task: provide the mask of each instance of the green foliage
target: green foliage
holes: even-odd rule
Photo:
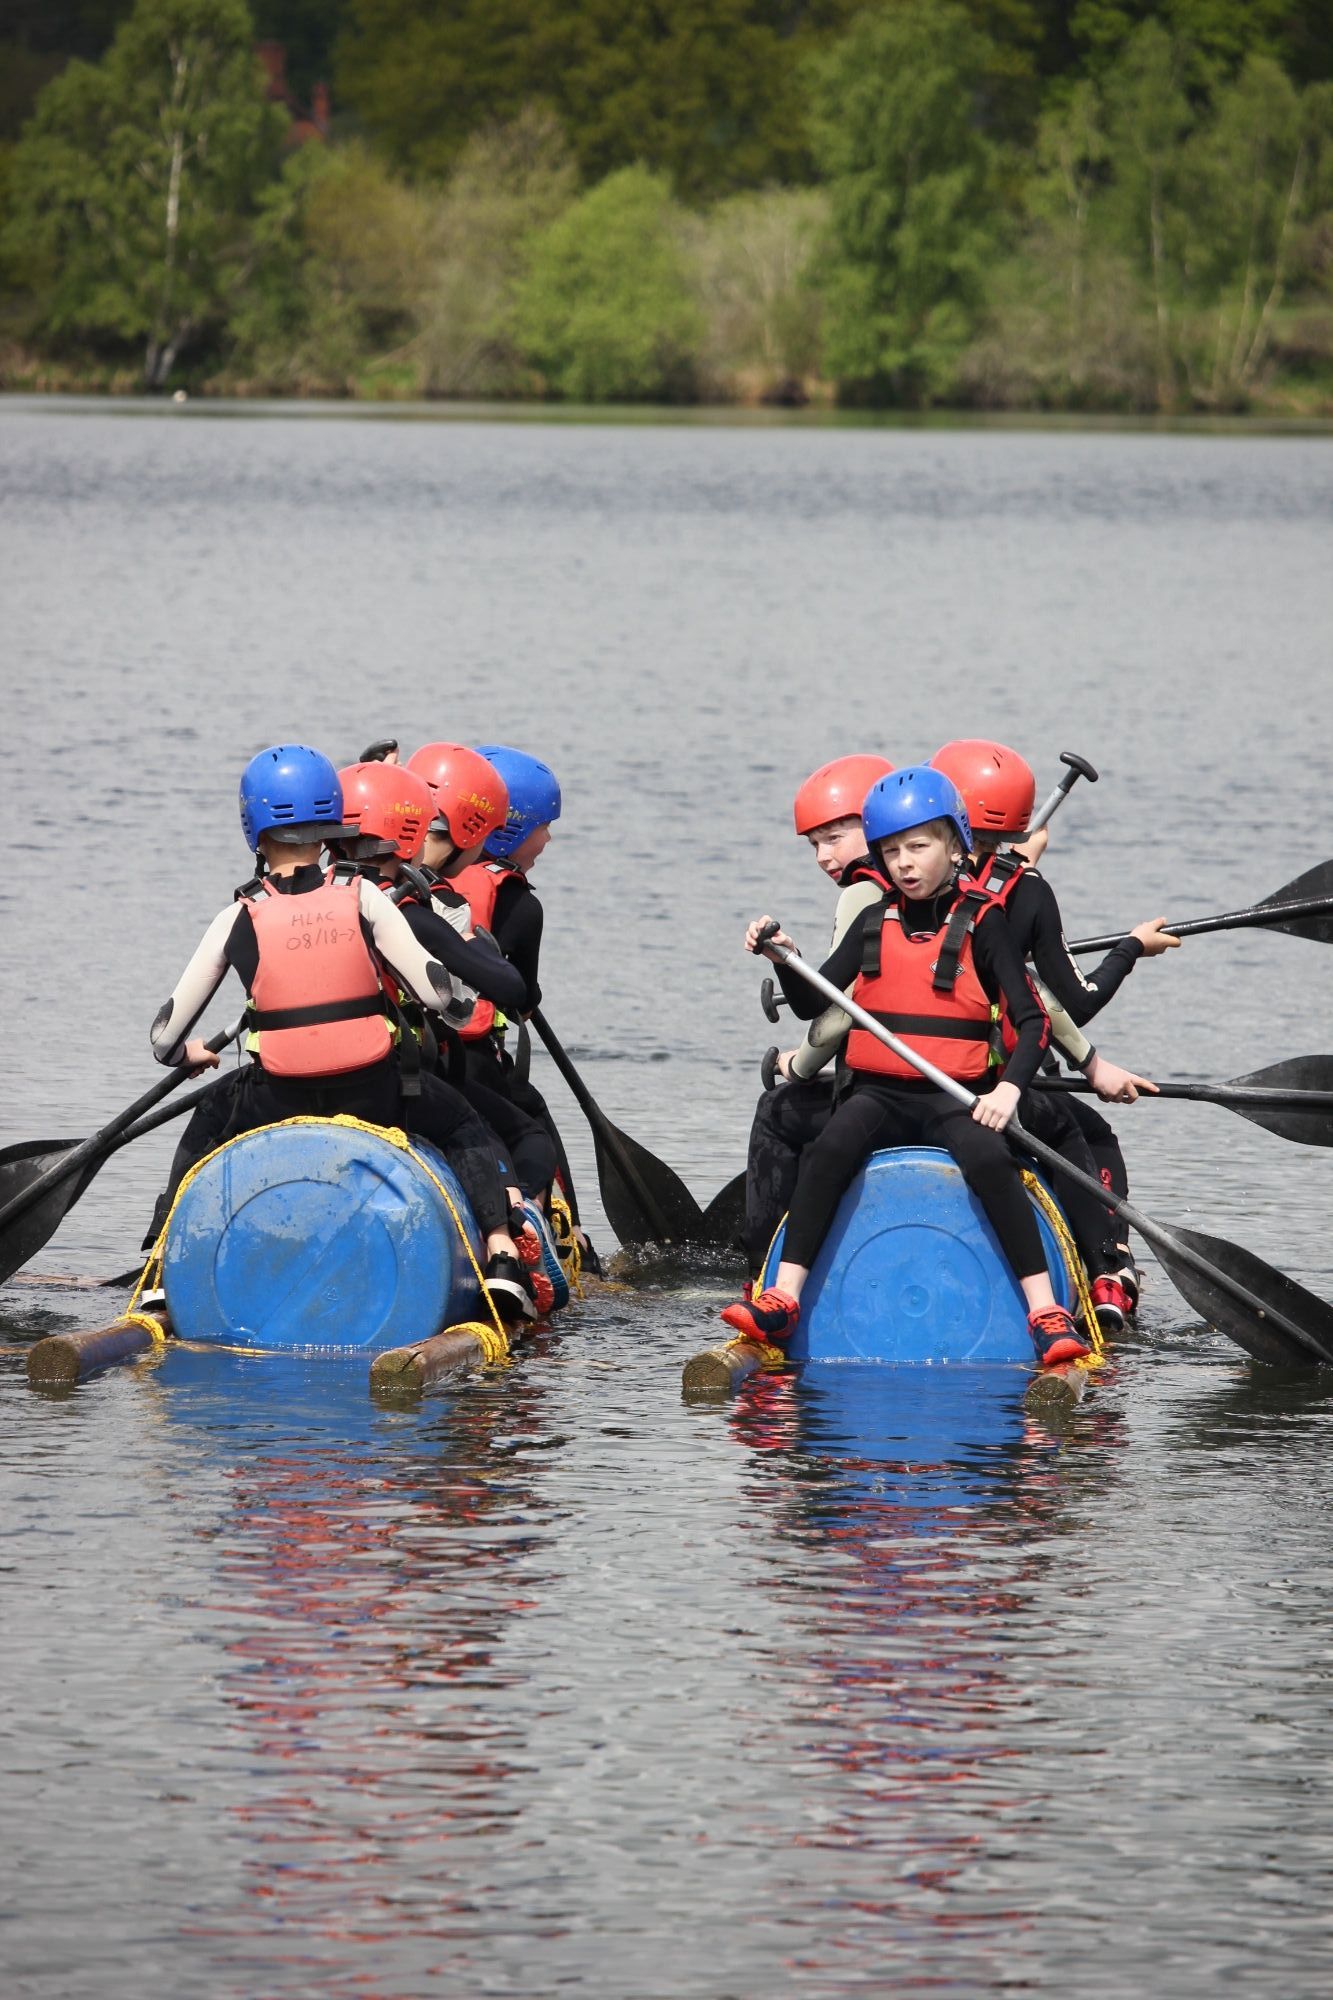
[[[555,396],[578,401],[672,400],[688,389],[691,357],[700,332],[700,313],[692,295],[682,245],[682,220],[664,176],[632,166],[608,177],[541,233],[534,244],[529,272],[519,291],[515,325],[524,350]]]
[[[801,127],[801,61],[852,14],[853,0],[676,0],[384,0],[351,0],[351,23],[340,49],[337,88],[394,163],[415,173],[448,172],[470,133],[541,101],[556,113],[585,178],[596,178],[639,161],[669,174],[679,194],[703,197],[806,174],[808,165]]]
[[[241,0],[141,0],[100,65],[75,61],[41,93],[34,116],[15,152],[5,250],[39,295],[41,322],[50,336],[83,335],[112,346],[141,343],[144,382],[154,388],[164,385],[180,352],[220,327],[249,257],[250,221],[258,192],[271,169],[282,121],[266,106],[251,43],[251,20]]]
[[[706,392],[746,400],[788,400],[806,395],[806,382],[819,373],[822,357],[822,305],[813,274],[817,249],[827,222],[827,202],[819,190],[790,190],[735,196],[695,221],[688,235],[689,253],[704,326],[698,361]]]
[[[494,128],[470,139],[444,192],[432,202],[428,267],[424,274],[415,350],[423,389],[430,395],[508,397],[529,386],[529,374],[520,352],[515,324],[515,303],[535,238],[569,207],[576,193],[577,171],[559,125],[551,114],[529,109],[508,125]]]
[[[276,392],[353,393],[411,333],[419,294],[429,223],[423,202],[360,144],[336,150],[311,144],[289,157],[278,180],[265,191],[255,232],[255,261],[250,280],[231,314],[232,372]]]
[[[827,183],[831,221],[826,283],[828,360],[835,377],[858,397],[916,403],[941,394],[978,320],[996,227],[991,148],[978,129],[972,111],[989,55],[989,46],[962,10],[944,0],[902,0],[900,4],[867,12],[813,69],[812,128],[816,157]]]

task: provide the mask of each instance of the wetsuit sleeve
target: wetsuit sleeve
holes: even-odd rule
[[[851,1029],[850,1018],[840,1009],[829,1006],[815,1018],[790,1063],[791,1076],[799,1080],[811,1080],[833,1059]],[[880,901],[882,892],[872,883],[862,881],[851,884],[841,891],[836,906],[830,947],[835,950],[852,921],[863,911]]]
[[[415,937],[403,913],[378,886],[364,880],[359,884],[359,911],[374,950],[398,981],[423,1005],[435,1012],[444,1012],[453,997],[453,984],[444,966]]]
[[[1049,1018],[1052,1044],[1075,1066],[1086,1071],[1096,1052],[1095,1047],[1039,979],[1034,982]]]
[[[854,916],[842,938],[819,969],[824,977],[845,991],[851,988],[860,972],[864,926],[869,912],[864,908]],[[824,997],[787,966],[779,964],[776,968],[778,980],[795,1018],[810,1021],[826,1010],[828,1005]]]
[[[984,912],[973,933],[973,959],[982,987],[1004,1005],[1018,1042],[1004,1067],[1003,1080],[1023,1090],[1032,1083],[1049,1042],[1049,1020],[1001,911],[994,909]]]
[[[230,966],[229,943],[238,920],[246,914],[244,904],[232,903],[213,919],[167,1001],[159,1011],[150,1030],[151,1049],[156,1060],[165,1066],[179,1066],[183,1060],[185,1044]]]
[[[421,947],[435,960],[442,964],[450,975],[470,987],[504,1011],[517,1012],[523,1007],[525,990],[521,976],[484,936],[470,942],[434,911],[416,903],[403,904],[401,912]]]
[[[1049,884],[1034,869],[1025,871],[1023,893],[1029,907],[1025,910],[1028,951],[1041,981],[1078,1026],[1084,1025],[1109,1002],[1144,952],[1139,940],[1127,937],[1114,946],[1092,975],[1085,975],[1067,947],[1058,902]]]
[[[493,917],[492,933],[501,951],[523,980],[525,990],[520,1009],[525,1015],[540,1005],[541,995],[538,974],[544,915],[541,903],[536,894],[517,883],[507,881],[501,884]]]

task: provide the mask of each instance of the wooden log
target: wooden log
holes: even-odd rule
[[[1088,1389],[1090,1378],[1088,1367],[1077,1360],[1039,1370],[1025,1392],[1024,1407],[1030,1413],[1048,1423],[1068,1416],[1081,1403]]]
[[[51,1335],[39,1340],[28,1352],[28,1380],[31,1385],[43,1387],[71,1387],[102,1370],[146,1352],[158,1343],[144,1321],[152,1319],[159,1328],[163,1338],[169,1326],[164,1311],[150,1314],[136,1314],[133,1319],[122,1317],[103,1327],[92,1330]]]
[[[781,1366],[783,1359],[781,1350],[752,1340],[739,1338],[695,1354],[684,1366],[681,1391],[687,1398],[701,1400],[721,1400],[733,1394],[747,1378],[763,1369]]]
[[[433,1382],[462,1368],[478,1366],[495,1357],[495,1344],[499,1338],[494,1329],[479,1323],[467,1323],[447,1329],[425,1341],[382,1352],[374,1357],[370,1371],[370,1386],[375,1393],[399,1398],[420,1396]]]

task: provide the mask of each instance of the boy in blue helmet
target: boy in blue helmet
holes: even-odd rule
[[[488,1133],[465,1099],[435,1077],[421,1075],[412,1094],[399,1067],[397,1022],[385,989],[384,972],[426,1009],[442,1014],[454,994],[448,973],[416,940],[405,918],[380,888],[352,870],[322,867],[320,853],[329,842],[355,836],[357,828],[344,825],[340,782],[331,761],[307,745],[283,745],[258,753],[241,777],[240,814],[247,841],[260,860],[260,871],[213,921],[151,1029],[152,1052],[163,1064],[216,1067],[217,1060],[191,1032],[230,967],[248,990],[250,1065],[228,1081],[229,1095],[196,1112],[173,1162],[173,1187],[192,1162],[224,1138],[296,1115],[352,1115],[381,1126],[408,1126],[438,1146],[459,1178],[487,1245],[487,1286],[503,1318],[533,1317],[532,1291],[507,1226],[508,1206]]]
[[[488,933],[523,980],[524,997],[520,1012],[525,1017],[540,1005],[539,963],[545,912],[528,878],[549,843],[551,826],[560,816],[562,804],[560,785],[551,767],[537,757],[508,746],[488,744],[477,749],[503,780],[509,797],[505,822],[487,835],[480,858],[451,875],[450,887],[466,896],[474,928]],[[544,1097],[516,1065],[504,1044],[502,1023],[493,1033],[466,1042],[468,1073],[471,1080],[500,1093],[544,1127],[557,1151],[562,1184],[573,1199],[573,1184],[564,1145]],[[587,1268],[597,1269],[596,1253],[581,1228],[577,1232]]]
[[[919,1142],[947,1148],[985,1210],[1024,1294],[1036,1356],[1046,1366],[1089,1352],[1067,1311],[1055,1302],[1036,1218],[1003,1134],[1046,1049],[1049,1023],[994,898],[970,888],[962,872],[973,841],[962,801],[951,780],[927,766],[913,766],[881,779],[866,797],[862,819],[870,857],[891,884],[889,891],[854,920],[820,971],[922,1055],[977,1094],[969,1111],[861,1028],[852,1027],[843,1057],[851,1084],[823,1130],[804,1151],[788,1217],[783,1254],[773,1287],[723,1310],[724,1321],[749,1337],[782,1342],[797,1324],[801,1291],[842,1196],[869,1154],[880,1146]],[[812,1020],[825,1004],[798,976],[779,963],[779,978],[794,1015]],[[1004,1009],[1014,1045],[1001,1077],[990,1065],[992,1006]],[[762,942],[763,917],[747,929],[746,949],[772,955],[769,945],[795,947],[782,932]]]

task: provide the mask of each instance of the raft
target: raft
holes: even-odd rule
[[[939,1149],[915,1146],[876,1151],[845,1194],[804,1289],[800,1321],[785,1349],[788,1362],[907,1364],[1033,1364],[1024,1298],[981,1207],[950,1156]],[[1074,1284],[1056,1230],[1068,1233],[1056,1201],[1042,1186],[1056,1223],[1034,1202],[1057,1302],[1075,1310]],[[784,1231],[779,1229],[765,1261],[762,1283],[773,1283],[781,1257]]]
[[[349,1120],[294,1120],[248,1133],[210,1156],[183,1188],[167,1227],[161,1279],[171,1326],[178,1339],[282,1352],[369,1354],[429,1340],[447,1327],[484,1316],[478,1279],[483,1244],[461,1188],[443,1158],[423,1143]]]

